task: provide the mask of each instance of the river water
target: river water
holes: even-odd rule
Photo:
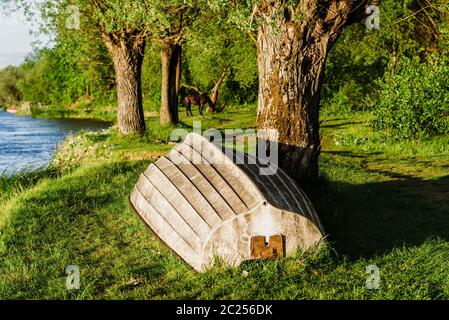
[[[10,175],[25,170],[31,170],[48,166],[59,144],[63,142],[66,136],[81,130],[97,131],[110,126],[110,123],[92,120],[64,119],[41,119],[24,116],[16,116],[6,112],[0,112],[0,174]]]

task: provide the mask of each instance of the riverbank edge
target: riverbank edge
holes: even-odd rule
[[[17,109],[16,115],[23,116],[30,116],[34,118],[53,119],[70,119],[93,120],[115,123],[117,122],[117,104],[100,104],[86,103],[84,100],[70,105],[60,106],[54,105],[50,106],[38,104],[32,104],[28,102],[23,102],[15,104],[14,105]],[[154,107],[144,103],[144,115],[146,119],[159,113],[154,108]]]

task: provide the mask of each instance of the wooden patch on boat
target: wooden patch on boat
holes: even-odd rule
[[[251,259],[262,259],[275,258],[279,258],[284,256],[284,252],[283,237],[282,235],[273,235],[268,238],[270,239],[266,243],[266,236],[253,236],[251,239]]]

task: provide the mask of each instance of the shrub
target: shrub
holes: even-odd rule
[[[377,104],[375,111],[376,117],[373,124],[375,130],[383,130],[388,137],[399,139],[412,139],[429,137],[434,135],[447,133],[449,128],[448,122],[449,106],[449,64],[431,58],[425,63],[420,62],[418,58],[412,59],[403,58],[393,71],[386,73],[383,80],[378,82],[380,89]]]
[[[364,94],[362,85],[361,85],[353,80],[347,82],[342,84],[339,88],[332,92],[326,89],[321,104],[323,106],[326,113],[335,115],[348,113],[354,111],[359,111],[364,109],[363,100]]]
[[[65,142],[59,146],[58,150],[53,159],[51,164],[51,168],[58,168],[60,171],[69,170],[79,165],[83,159],[91,161],[96,160],[110,160],[112,157],[112,152],[113,146],[110,142],[111,129],[104,129],[99,132],[80,132],[73,136],[68,136]]]

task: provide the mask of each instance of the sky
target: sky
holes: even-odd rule
[[[32,52],[32,43],[37,40],[44,40],[43,38],[39,39],[36,35],[30,35],[30,30],[36,30],[36,26],[31,26],[25,19],[24,15],[20,12],[16,12],[9,15],[5,14],[0,11],[0,69],[1,69],[9,65],[17,66],[23,62],[26,55]]]

